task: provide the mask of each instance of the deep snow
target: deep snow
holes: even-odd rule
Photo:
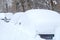
[[[10,19],[8,23],[3,20],[0,20],[0,40],[46,40],[41,38],[40,37],[38,34],[56,34],[57,36],[57,33],[54,33],[58,31],[55,31],[56,28],[60,26],[59,23],[60,25],[60,14],[59,14],[56,12],[50,10],[40,9],[31,9],[33,10],[29,10],[25,12],[17,12],[16,14],[8,13],[4,14],[6,13],[0,13],[0,19],[4,19],[4,17],[7,17],[7,20]],[[56,38],[56,35],[54,39],[57,38],[58,40],[58,35]]]
[[[11,19],[9,23],[4,22],[6,21],[0,20],[0,40],[44,40],[41,38],[40,37],[38,34],[36,34],[34,29],[32,29],[32,31],[30,26],[32,25],[28,25],[26,24],[25,26],[25,21],[28,21],[23,19],[27,18],[23,15],[25,14],[19,14],[24,12],[22,12],[12,15],[9,13],[10,14],[6,13],[8,14],[3,16],[6,17],[9,19]],[[20,22],[23,24],[19,25],[19,23]],[[8,16],[9,15],[11,16]],[[27,26],[26,27],[26,25],[27,25]]]
[[[11,23],[1,23],[0,26],[0,40],[38,40],[36,39],[40,40],[39,36],[37,35],[38,36],[32,35],[30,35],[34,33],[29,34],[31,33],[29,32],[32,32],[24,28],[22,28],[22,27],[18,25],[14,25]]]
[[[56,27],[60,26],[60,14],[59,14],[56,12],[50,10],[40,9],[31,9],[33,10],[29,10],[25,12],[31,22],[35,27],[37,31],[38,34],[54,34],[55,30]]]

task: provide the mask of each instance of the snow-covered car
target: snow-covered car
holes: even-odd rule
[[[25,12],[31,22],[31,24],[33,24],[34,25],[36,29],[38,34],[54,34],[56,28],[60,26],[60,14],[54,11],[43,9],[32,9],[30,10],[29,10]]]

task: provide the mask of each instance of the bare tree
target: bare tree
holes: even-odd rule
[[[21,5],[24,13],[25,10],[24,5],[25,0],[24,2],[24,0],[20,0]]]
[[[23,12],[30,9],[43,9],[56,10],[57,9],[58,10],[59,9],[60,11],[60,6],[59,2],[60,0],[56,1],[59,3],[57,4],[54,2],[57,0],[12,0],[11,4],[12,2],[12,6],[9,6],[8,2],[9,3],[8,1],[10,0],[2,0],[0,1],[0,5],[1,5],[1,1],[2,1],[2,7],[0,6],[1,7],[0,10],[1,8],[0,12],[2,9],[2,12],[18,12],[23,11]]]
[[[8,12],[8,4],[6,2],[6,12]]]

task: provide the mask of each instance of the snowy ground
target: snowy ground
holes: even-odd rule
[[[21,12],[13,15],[13,14],[10,13],[7,13],[5,14],[3,13],[3,14],[1,13],[1,18],[0,18],[0,40],[40,40],[41,39],[40,36],[36,34],[34,29],[30,29],[31,28],[30,26],[32,25],[27,25],[27,22],[26,21],[28,21],[27,19],[26,20],[24,20],[26,16],[24,16],[25,14],[22,14],[23,12]],[[4,21],[5,20],[4,18],[7,17],[7,20],[10,19],[8,23],[6,21]],[[4,19],[4,20],[1,19]],[[2,16],[2,15],[4,15]],[[20,22],[21,22],[21,23]],[[19,24],[20,23],[20,24]]]
[[[60,15],[56,12],[50,11],[50,10],[36,9],[31,9],[33,10],[29,10],[25,12],[17,12],[16,14],[8,13],[4,14],[6,13],[0,13],[0,40],[46,40],[41,38],[40,38],[38,34],[54,34],[55,32],[56,27],[59,27],[60,25],[59,26],[60,22]],[[6,20],[7,20],[7,21],[6,22]],[[10,22],[7,22],[8,21]]]
[[[0,19],[5,17],[5,14],[4,13],[0,13]]]

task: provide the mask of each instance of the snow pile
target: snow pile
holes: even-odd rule
[[[34,25],[36,29],[38,34],[41,34],[39,33],[44,34],[54,34],[55,30],[56,27],[60,26],[59,23],[60,25],[60,15],[56,12],[50,10],[40,9],[31,9],[33,10],[29,10],[25,12],[27,15],[32,24]]]

